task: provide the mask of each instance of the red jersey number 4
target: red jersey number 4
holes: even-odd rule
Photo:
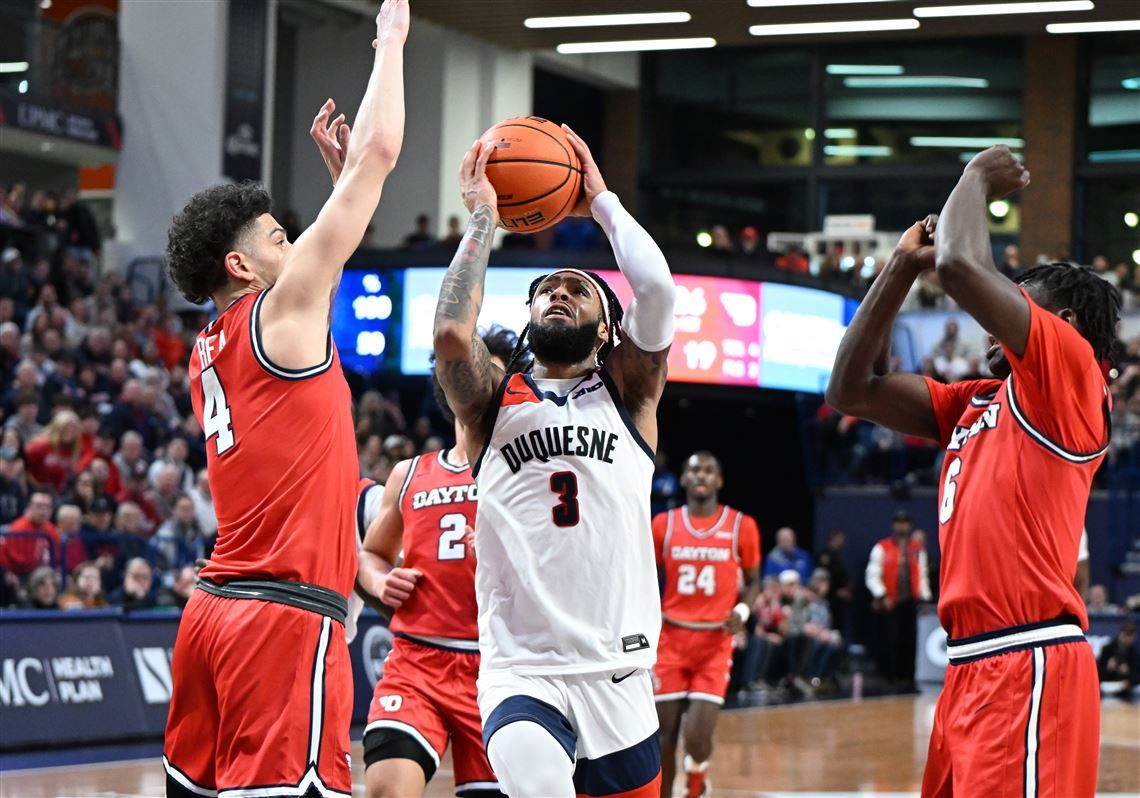
[[[201,371],[201,382],[204,400],[203,413],[203,429],[206,439],[216,438],[216,454],[220,456],[235,446],[236,442],[231,423],[231,412],[223,386],[213,365]]]

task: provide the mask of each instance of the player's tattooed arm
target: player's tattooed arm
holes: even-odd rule
[[[889,358],[889,341],[894,322],[908,291],[921,273],[933,267],[934,255],[933,239],[937,218],[929,215],[904,233],[884,270],[875,281],[848,328],[840,344],[825,397],[828,404],[843,414],[861,417],[902,432],[939,440],[939,428],[925,379],[917,375],[883,370],[884,355]]]
[[[451,408],[466,429],[468,446],[482,447],[483,439],[482,423],[504,374],[492,361],[489,352],[478,334],[476,325],[483,299],[484,284],[497,217],[495,207],[476,196],[472,198],[472,215],[465,234],[442,282],[434,326],[434,348],[436,359],[436,373]],[[481,168],[487,159],[476,155],[470,168]],[[469,196],[465,184],[464,197]]]

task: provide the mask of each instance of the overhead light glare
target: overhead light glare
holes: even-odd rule
[[[591,15],[542,17],[533,17],[525,19],[523,24],[526,28],[534,29],[628,25],[682,23],[691,21],[691,14],[687,12],[662,12],[654,13],[601,14]]]
[[[29,68],[29,62],[25,61],[15,61],[11,62],[0,62],[0,73],[5,74],[26,72]]]
[[[697,233],[696,240],[698,245],[702,248],[709,248],[713,242],[713,239],[710,233],[706,231],[701,231]]]
[[[916,18],[901,19],[859,20],[827,22],[754,25],[749,28],[749,33],[754,36],[777,36],[886,31],[911,30],[919,28],[920,24]]]
[[[1123,218],[1126,226],[1130,228],[1136,228],[1140,222],[1140,216],[1135,212],[1130,211],[1125,213]]]
[[[970,137],[948,136],[914,136],[909,139],[910,146],[915,147],[975,148],[982,149],[997,145],[1005,145],[1011,148],[1022,148],[1026,145],[1024,139],[1013,137]]]
[[[1089,153],[1088,157],[1090,162],[1099,163],[1114,163],[1123,162],[1140,161],[1140,149],[1126,149],[1122,150],[1094,151]]]
[[[966,152],[960,153],[959,158],[960,162],[966,164],[970,162],[980,152],[976,151]],[[1015,152],[1011,153],[1016,161],[1023,162],[1025,157],[1020,153]]]
[[[824,154],[828,156],[843,157],[885,157],[893,154],[893,149],[888,146],[862,145],[828,145],[824,147]]]
[[[864,65],[842,64],[830,64],[826,66],[826,73],[833,75],[903,75],[905,71],[902,65]]]
[[[1000,199],[989,202],[988,209],[990,214],[995,218],[1000,220],[1006,218],[1010,211],[1011,207],[1008,201]]]
[[[23,94],[27,93],[29,86],[29,82],[26,80],[22,80],[18,85],[18,93]]]
[[[785,7],[792,6],[837,5],[849,5],[859,3],[867,3],[890,2],[894,0],[747,0],[749,6],[759,8]]]
[[[556,46],[557,53],[570,54],[667,50],[711,48],[716,46],[716,39],[709,37],[698,37],[696,38],[682,38],[596,42],[563,43]]]
[[[1046,32],[1053,34],[1088,33],[1131,31],[1140,30],[1140,18],[1130,20],[1123,20],[1073,23],[1051,23],[1046,25]]]
[[[1094,10],[1095,6],[1091,0],[1061,0],[1063,1],[1044,2],[987,3],[966,5],[951,5],[920,7],[915,8],[913,12],[916,17],[924,18],[996,15],[1061,12],[1077,12]]]
[[[1129,90],[1140,90],[1140,76],[1133,77],[1122,80],[1122,87]]]
[[[876,89],[937,88],[975,88],[984,89],[990,86],[988,79],[982,78],[947,76],[904,76],[900,77],[844,77],[844,85],[849,88]]]
[[[828,128],[824,130],[824,138],[835,139],[853,138],[857,136],[857,131],[853,128]]]

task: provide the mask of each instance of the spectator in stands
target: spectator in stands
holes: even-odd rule
[[[198,523],[204,537],[211,540],[217,536],[218,525],[206,470],[202,469],[198,474],[194,490],[189,495],[193,502]]]
[[[435,244],[436,240],[430,229],[430,218],[427,213],[422,213],[417,216],[415,221],[416,225],[415,230],[404,237],[402,244],[402,248],[406,250],[424,250],[429,249]]]
[[[5,429],[0,443],[0,526],[9,524],[23,514],[27,503],[27,486],[24,470],[24,465],[18,432],[12,429]]]
[[[179,482],[180,472],[177,466],[170,464],[163,464],[158,471],[154,487],[146,492],[146,496],[154,507],[158,516],[157,523],[161,524],[162,521],[170,517],[173,511],[174,504],[182,493]]]
[[[79,507],[64,503],[56,512],[56,526],[60,538],[63,555],[60,562],[61,572],[66,572],[76,564],[85,561],[87,557],[85,546],[80,537],[82,526],[82,513]]]
[[[781,255],[776,258],[775,263],[776,267],[788,271],[796,273],[807,274],[810,269],[810,262],[801,249],[794,245],[789,245]]]
[[[800,669],[804,683],[797,685],[808,696],[816,695],[823,683],[833,675],[842,649],[842,635],[836,629],[829,605],[830,576],[827,568],[816,568],[812,575],[811,583],[805,591],[808,603],[807,621],[803,629],[803,634],[810,643]]]
[[[142,435],[131,430],[121,433],[119,450],[113,456],[112,460],[122,479],[126,479],[127,475],[133,471],[138,463],[142,463],[146,468],[146,462]]]
[[[733,239],[727,228],[724,225],[718,224],[712,227],[710,231],[712,240],[709,252],[711,255],[722,258],[730,258],[734,253],[735,249]]]
[[[51,495],[43,491],[36,491],[30,495],[25,514],[9,524],[7,533],[20,533],[19,537],[7,534],[0,543],[0,567],[18,577],[26,576],[39,566],[52,564],[58,560],[60,552],[60,538],[58,529],[50,520],[53,506]]]
[[[828,579],[828,588],[826,596],[830,618],[835,629],[846,630],[848,609],[852,594],[849,584],[849,576],[845,558],[845,532],[841,529],[835,529],[830,532],[826,546],[816,557],[817,565],[826,571]],[[813,581],[817,575],[813,573]]]
[[[764,253],[758,230],[753,226],[745,226],[740,233],[740,254],[746,258],[753,259],[760,258]]]
[[[14,305],[10,297],[0,297],[0,373],[6,378],[14,370],[21,358],[20,349],[20,328],[13,320],[2,318],[6,314],[10,315],[14,310]]]
[[[78,192],[76,188],[68,188],[63,194],[60,200],[60,215],[64,222],[65,246],[68,252],[77,257],[88,259],[95,259],[101,251],[101,238],[94,215],[87,207],[78,201]]]
[[[148,471],[148,480],[152,486],[157,487],[159,475],[163,468],[168,466],[174,469],[176,486],[180,492],[187,493],[193,489],[195,482],[194,472],[187,463],[189,452],[189,446],[184,437],[172,437],[164,448],[163,455],[152,463]]]
[[[999,271],[1007,277],[1012,278],[1014,274],[1021,269],[1020,253],[1019,248],[1016,244],[1010,244],[1005,247],[1003,261],[999,266]]]
[[[192,565],[185,565],[176,572],[170,590],[160,590],[156,599],[156,607],[172,607],[180,610],[184,609],[196,587],[198,582],[197,569]]]
[[[432,435],[425,440],[421,448],[422,453],[426,454],[432,452],[439,451],[445,448],[447,444],[441,436],[436,435]]]
[[[154,398],[153,393],[149,394],[141,380],[130,378],[124,382],[120,399],[115,405],[107,421],[118,434],[123,435],[129,430],[141,436],[142,446],[148,451],[154,451],[165,436],[164,425],[152,407]]]
[[[1136,648],[1137,630],[1136,623],[1131,619],[1127,619],[1122,622],[1117,637],[1103,647],[1098,662],[1099,681],[1122,683],[1118,694],[1125,695],[1140,683],[1140,652]]]
[[[782,592],[778,576],[764,577],[762,591],[754,606],[755,627],[745,652],[744,677],[750,690],[763,691],[770,687],[769,676],[774,663],[781,660],[785,642],[786,616],[781,599]]]
[[[812,558],[808,552],[796,545],[796,534],[790,527],[783,527],[777,531],[777,544],[769,553],[765,560],[763,571],[763,576],[779,576],[786,570],[791,569],[797,573],[801,584],[807,583],[810,578],[813,568]]]
[[[200,556],[200,550],[205,538],[196,516],[193,500],[187,495],[179,494],[174,503],[171,515],[159,528],[155,534],[156,541],[162,548],[168,564],[174,564],[189,558]]]
[[[153,501],[146,481],[148,468],[145,461],[138,461],[125,476],[124,490],[116,498],[120,504],[121,511],[123,504],[130,503],[140,512],[139,519],[139,533],[149,538],[164,519]]]
[[[59,578],[54,568],[44,564],[34,569],[28,577],[25,603],[23,608],[37,610],[51,610],[58,609],[59,593]]]
[[[1110,602],[1108,596],[1108,592],[1104,585],[1097,584],[1090,587],[1088,593],[1087,611],[1091,614],[1108,615],[1115,615],[1121,613],[1121,608],[1117,605]]]
[[[63,493],[74,477],[80,454],[80,423],[78,415],[70,410],[62,410],[56,413],[44,431],[29,442],[26,449],[26,462],[29,481],[35,486],[49,489],[56,494]]]
[[[865,583],[873,599],[872,608],[878,617],[877,626],[879,637],[879,666],[884,677],[896,686],[908,689],[913,685],[916,644],[916,601],[931,601],[926,552],[917,540],[911,540],[913,525],[909,513],[901,509],[895,515],[890,536],[879,541],[872,549],[865,573]]]
[[[153,608],[155,604],[153,570],[149,562],[144,557],[133,557],[127,562],[121,586],[112,591],[108,597],[108,602],[112,605],[119,606],[128,611]]]
[[[59,608],[64,609],[100,609],[107,606],[107,601],[102,586],[100,567],[96,563],[88,561],[81,563],[72,570],[68,589],[59,600]]]
[[[447,233],[440,242],[440,247],[449,250],[453,250],[458,247],[464,232],[458,216],[454,214],[448,217],[447,224]]]

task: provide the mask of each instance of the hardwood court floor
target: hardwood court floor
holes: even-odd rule
[[[828,793],[830,798],[853,794],[918,795],[936,697],[923,695],[850,702],[814,703],[726,712],[720,716],[712,774],[713,797],[752,798],[777,794],[782,798],[805,793]],[[161,796],[165,790],[161,764],[155,761],[137,761],[0,773],[0,795],[4,798],[42,798],[92,796]],[[1102,734],[1099,794],[1140,795],[1140,706],[1107,702],[1102,705]],[[433,798],[453,795],[448,755],[426,793]],[[353,753],[357,793],[364,794],[360,747],[356,743]]]

